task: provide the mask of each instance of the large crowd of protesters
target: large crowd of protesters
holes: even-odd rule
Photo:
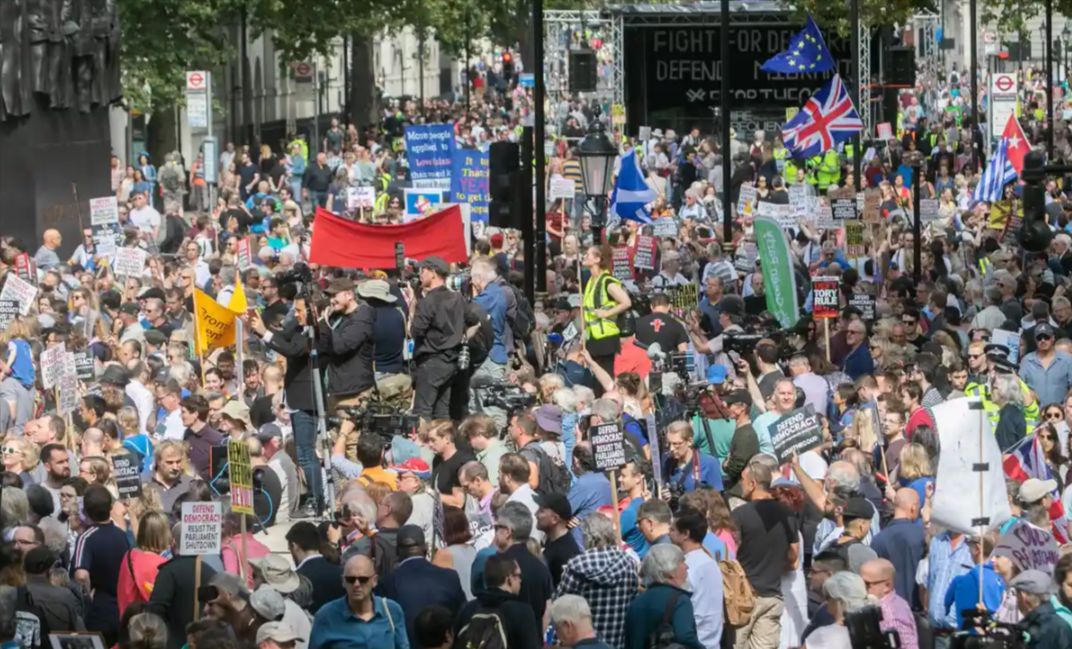
[[[609,127],[623,152],[635,150],[654,199],[651,225],[614,218],[598,229],[582,194],[577,139],[608,116],[592,103],[566,99],[551,106],[554,140],[547,175],[576,181],[577,196],[554,201],[547,212],[547,291],[530,299],[521,288],[532,256],[516,229],[479,227],[466,265],[431,257],[380,270],[309,266],[309,236],[317,206],[376,225],[406,222],[402,191],[410,182],[401,134],[411,122],[452,122],[460,148],[520,139],[526,91],[475,93],[471,110],[450,102],[391,104],[376,126],[364,130],[335,120],[319,143],[297,135],[279,143],[227,144],[218,159],[112,160],[112,186],[119,203],[119,245],[148,251],[143,273],[116,275],[92,228],[76,243],[49,229],[39,242],[2,239],[0,282],[22,275],[37,293],[1,330],[0,639],[22,649],[117,646],[121,649],[359,649],[473,647],[832,649],[851,647],[867,624],[909,649],[960,646],[966,636],[1006,633],[1023,647],[1072,648],[1072,529],[1061,512],[1072,511],[1072,195],[1059,177],[1045,185],[1050,249],[1030,254],[1019,246],[1020,182],[993,204],[971,197],[986,159],[985,137],[966,115],[967,75],[930,72],[902,96],[892,138],[866,142],[861,175],[855,178],[851,146],[803,161],[787,153],[777,132],[736,133],[727,152],[708,127],[655,125],[645,142]],[[942,481],[943,425],[932,409],[959,398],[980,401],[989,433],[1006,458],[1036,457],[1004,478],[1011,516],[970,531],[946,528],[931,518],[935,491],[973,488]],[[787,229],[802,311],[789,328],[771,320],[751,216],[764,203],[787,204],[800,186],[819,199]],[[227,307],[240,287],[248,304],[236,344],[199,353],[194,313],[198,290]],[[184,504],[221,502],[219,552],[195,556],[184,552]],[[862,241],[816,217],[827,196],[878,192]],[[772,438],[777,421],[803,407],[819,418],[823,444],[779,461]],[[226,462],[236,444],[249,451],[254,514],[233,510]],[[1038,144],[1045,128],[1043,80],[1023,72],[1025,132]],[[1046,566],[1001,549],[1023,532],[1052,537],[1057,559]],[[59,347],[86,360],[76,387],[43,388]],[[624,460],[606,472],[589,432],[609,424],[623,433]],[[840,302],[834,319],[814,318],[810,277],[834,278]],[[914,173],[939,213],[913,230]],[[375,187],[375,206],[357,213],[346,204],[350,187]],[[732,240],[723,241],[722,192],[732,197]],[[638,250],[654,239],[650,268],[638,267]],[[742,187],[755,189],[756,202],[737,214]],[[137,488],[115,468],[132,462],[140,474]],[[209,191],[205,165],[216,165],[218,184]],[[724,164],[732,164],[731,187],[722,186]],[[1062,121],[1057,148],[1069,150]],[[615,266],[623,247],[630,267]]]

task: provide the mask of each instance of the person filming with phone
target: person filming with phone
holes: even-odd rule
[[[374,331],[375,309],[367,304],[360,305],[355,295],[356,287],[352,279],[344,276],[334,279],[325,291],[331,298],[330,306],[326,309],[318,323],[319,331],[319,351],[325,358],[327,406],[329,411],[361,405],[371,394],[375,386],[374,377]]]

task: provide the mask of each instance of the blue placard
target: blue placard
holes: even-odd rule
[[[470,221],[489,221],[489,157],[487,152],[471,149],[459,149],[454,151],[450,196],[451,202],[470,204]]]
[[[445,188],[449,188],[452,166],[452,159],[455,148],[454,128],[452,124],[408,125],[405,130],[406,155],[412,180],[415,186],[439,186]]]
[[[435,189],[424,189],[408,188],[404,190],[405,202],[405,214],[410,217],[418,217],[424,214],[423,207],[440,205],[445,202],[444,191]]]
[[[525,88],[535,88],[535,82],[534,73],[521,73],[518,78],[519,85]]]

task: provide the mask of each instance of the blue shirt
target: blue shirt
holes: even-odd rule
[[[723,491],[723,481],[718,461],[712,456],[701,453],[697,450],[693,450],[694,457],[699,456],[699,485],[696,484],[696,471],[694,465],[695,458],[681,466],[671,457],[667,457],[666,470],[670,483],[674,485],[680,485],[685,492],[692,491],[701,486],[706,486],[719,491]]]
[[[14,347],[15,351],[15,358],[11,367],[11,376],[28,389],[34,385],[35,381],[35,372],[33,361],[32,350],[28,342],[20,338],[12,340],[8,345]]]
[[[599,509],[599,507],[613,505],[610,482],[604,473],[591,471],[581,475],[575,479],[567,495],[574,518],[582,520]],[[579,526],[572,530],[579,547],[583,547],[583,537]]]
[[[931,539],[929,550],[929,563],[926,584],[929,593],[928,616],[934,629],[957,629],[958,620],[946,603],[946,594],[955,578],[966,573],[970,570],[972,563],[965,536],[961,538],[955,550],[952,546],[950,533],[946,532]]]
[[[496,284],[489,284],[481,293],[474,298],[474,302],[483,308],[490,318],[495,340],[489,353],[489,358],[496,364],[505,365],[508,359],[506,348],[507,308],[507,300],[502,288]]]
[[[893,518],[885,528],[872,539],[871,547],[879,557],[889,560],[895,567],[894,587],[898,595],[916,609],[920,603],[915,582],[916,569],[924,553],[925,543],[925,536],[923,528],[919,522],[906,519]]]
[[[979,601],[979,565],[972,567],[970,571],[954,578],[945,596],[945,605],[947,609],[952,605],[958,629],[962,624],[962,611],[966,609],[975,609]],[[983,577],[983,595],[982,600],[984,605],[990,613],[994,613],[1001,604],[1005,589],[1005,584],[1002,578],[994,570],[992,563],[988,562],[983,565],[982,573]]]
[[[637,554],[641,560],[645,557],[649,549],[649,544],[637,525],[637,513],[641,505],[645,502],[644,498],[639,497],[632,500],[629,504],[620,514],[620,521],[623,539]]]
[[[868,344],[865,341],[860,347],[852,351],[848,354],[843,362],[843,371],[854,381],[863,375],[873,373],[875,369],[874,361],[870,353]]]
[[[1039,360],[1037,352],[1030,353],[1021,361],[1019,376],[1037,395],[1039,404],[1062,403],[1072,383],[1072,356],[1058,350],[1048,368],[1044,368]]]
[[[346,597],[339,598],[322,606],[315,616],[307,649],[387,649],[391,647],[395,649],[409,649],[410,645],[407,637],[405,616],[400,605],[394,601],[376,596],[374,600],[374,615],[368,622],[355,616],[348,605]]]

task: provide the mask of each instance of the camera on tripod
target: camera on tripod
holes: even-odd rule
[[[326,418],[328,426],[336,428],[340,427],[343,421],[351,421],[361,433],[373,432],[384,438],[388,448],[394,436],[406,436],[415,430],[420,424],[420,416],[409,414],[402,414],[395,412],[378,412],[373,408],[361,406],[349,406],[336,409],[343,415],[330,416]]]
[[[470,385],[474,398],[475,411],[482,412],[489,407],[498,408],[506,412],[508,421],[515,414],[533,406],[536,401],[536,396],[525,391],[518,386],[499,382],[484,376],[473,377]]]

